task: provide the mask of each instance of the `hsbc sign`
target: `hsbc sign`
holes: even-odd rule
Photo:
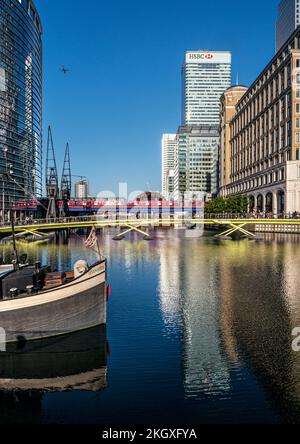
[[[214,58],[214,55],[210,53],[190,53],[188,57],[189,59],[196,60],[203,60],[205,59],[210,60]]]
[[[186,63],[231,63],[231,53],[229,52],[187,52],[186,55]]]

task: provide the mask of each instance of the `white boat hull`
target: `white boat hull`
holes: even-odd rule
[[[5,333],[6,342],[18,342],[62,335],[106,324],[107,287],[106,282],[106,262],[104,261],[89,269],[87,273],[71,282],[53,289],[32,296],[0,301],[0,326],[1,332]]]

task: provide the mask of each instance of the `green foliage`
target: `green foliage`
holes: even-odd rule
[[[217,197],[206,203],[205,208],[205,214],[229,213],[233,214],[247,212],[248,208],[248,200],[247,196],[241,195],[236,196],[231,196],[227,198]]]

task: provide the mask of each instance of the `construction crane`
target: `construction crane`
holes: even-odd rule
[[[58,207],[57,202],[59,195],[58,175],[57,170],[54,148],[51,128],[49,125],[48,130],[47,149],[46,172],[46,186],[48,201],[47,220],[55,218],[58,216]]]
[[[75,177],[80,179],[81,181],[86,180],[87,180],[87,177],[85,176],[76,175],[72,175],[71,177]]]
[[[68,202],[71,199],[72,183],[71,165],[70,158],[70,152],[69,143],[67,143],[65,151],[65,154],[62,175],[61,179],[60,196],[61,201],[62,199],[62,204],[60,210],[60,216],[65,217],[63,216],[67,216],[69,211]]]

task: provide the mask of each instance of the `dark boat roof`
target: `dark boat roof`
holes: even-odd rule
[[[101,264],[106,263],[106,259],[96,262],[88,268],[87,272],[76,278],[71,281],[50,289],[42,289],[35,293],[29,296],[25,293],[18,296],[14,298],[14,300],[37,296],[35,295],[39,294],[47,294],[51,292],[55,292],[58,291],[64,287],[71,287],[76,285],[78,280],[85,276],[92,269],[96,267]],[[22,274],[22,270],[25,274],[29,270],[35,271],[35,267],[30,265],[26,265],[19,270],[10,270],[4,274],[0,276],[0,286],[4,282],[6,278],[8,278],[14,275],[14,273],[18,273]],[[8,301],[7,299],[0,299],[0,304]],[[93,279],[93,275],[90,277],[85,280],[87,281]],[[17,282],[14,288],[18,288]],[[101,274],[106,273],[105,269]],[[13,285],[10,287],[13,288]]]

